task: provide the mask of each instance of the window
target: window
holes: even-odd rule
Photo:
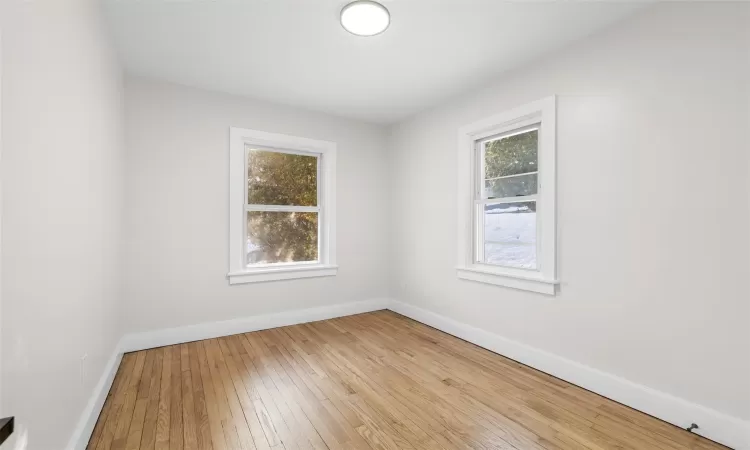
[[[335,199],[333,192],[335,185],[335,143],[237,128],[231,128],[230,133],[230,269],[229,278],[230,284],[335,275]]]
[[[556,281],[555,175],[555,98],[551,97],[461,128],[460,132],[459,161],[459,198],[460,206],[459,229],[459,262],[457,271],[459,278],[550,294],[554,294]]]

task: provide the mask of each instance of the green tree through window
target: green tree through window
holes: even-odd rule
[[[252,149],[248,153],[247,178],[248,182],[247,201],[248,205],[263,205],[305,207],[318,207],[318,157]],[[281,211],[248,211],[247,216],[248,243],[247,264],[318,261],[318,211]]]
[[[502,198],[537,194],[537,182],[538,160],[537,156],[538,140],[538,130],[534,129],[529,131],[490,141],[485,143],[485,198]]]

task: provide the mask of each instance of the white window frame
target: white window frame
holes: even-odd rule
[[[336,255],[336,143],[242,128],[230,127],[229,180],[229,268],[228,279],[230,285],[236,284],[328,276],[333,276],[337,274]],[[318,205],[314,207],[257,205],[247,205],[247,145],[263,150],[318,157]],[[247,218],[245,213],[262,210],[268,211],[288,210],[310,211],[318,213],[318,262],[308,262],[246,265]]]
[[[557,284],[556,225],[556,98],[552,96],[464,126],[459,131],[458,168],[458,255],[457,276],[462,279],[526,290],[551,295],[555,294]],[[482,142],[489,138],[529,127],[539,123],[538,172],[538,191],[537,195],[503,200],[503,202],[533,200],[537,201],[537,269],[533,270],[478,263],[476,253],[477,239],[483,235],[483,224],[479,222],[478,206],[488,202],[482,200],[478,192],[481,175],[479,171],[483,165],[480,148]]]

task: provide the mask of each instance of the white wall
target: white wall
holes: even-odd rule
[[[386,129],[326,115],[132,77],[126,80],[124,125],[127,153],[120,152],[122,92],[118,66],[106,44],[93,0],[23,2],[1,0],[2,65],[2,318],[2,412],[19,417],[18,439],[27,440],[29,450],[63,448],[120,334],[382,297],[388,294],[418,306],[740,418],[750,419],[750,309],[747,277],[750,272],[750,174],[748,5],[664,5],[500,79],[496,84],[394,127],[389,141]],[[550,94],[559,94],[559,196],[561,293],[553,298],[456,279],[456,134],[459,126]],[[337,277],[227,286],[228,127],[238,126],[338,142],[338,271]],[[80,381],[80,356],[88,352],[86,380]],[[123,176],[128,187],[123,201],[120,187]]]
[[[124,318],[127,331],[138,331],[238,318],[268,313],[383,297],[387,294],[386,247],[387,207],[386,134],[384,128],[320,114],[138,78],[128,78],[126,84],[126,158],[125,259]],[[228,270],[228,139],[230,126],[234,126],[337,142],[337,216],[338,276],[332,277],[229,286],[226,277]]]
[[[82,0],[60,2],[51,0],[25,1],[3,0],[0,11],[0,28],[2,32],[2,140],[2,207],[2,371],[3,413],[17,416],[16,438],[30,450],[59,450],[67,444],[75,425],[121,335],[118,322],[120,259],[122,140],[122,73],[102,29],[97,2]],[[87,352],[86,378],[82,380],[80,357]]]
[[[750,114],[747,101],[750,84],[748,4],[673,4],[657,6],[626,22],[503,77],[493,85],[418,116],[394,128],[390,148],[393,256],[391,292],[400,300],[563,357],[743,419],[750,419],[750,317],[749,258],[749,138],[746,129]],[[457,129],[463,125],[552,94],[558,94],[559,257],[560,293],[553,297],[456,279],[457,198],[456,193]]]

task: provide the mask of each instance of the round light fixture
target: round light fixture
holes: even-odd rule
[[[340,18],[342,26],[351,33],[360,36],[371,36],[379,34],[386,30],[390,23],[390,15],[388,10],[382,4],[369,0],[358,0],[348,4],[342,9]]]

